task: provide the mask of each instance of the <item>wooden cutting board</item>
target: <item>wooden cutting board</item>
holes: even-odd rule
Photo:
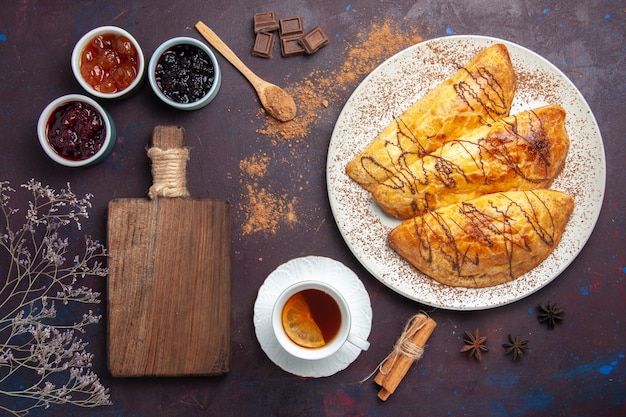
[[[108,248],[109,252],[108,303],[108,367],[113,376],[155,376],[220,375],[229,371],[231,355],[230,341],[231,301],[230,287],[231,261],[230,253],[231,231],[230,208],[227,201],[211,198],[171,197],[157,197],[150,199],[117,199],[110,202],[108,209]],[[156,126],[153,135],[153,146],[164,150],[182,148],[184,140],[184,129],[173,126]],[[153,159],[153,178],[157,177]]]

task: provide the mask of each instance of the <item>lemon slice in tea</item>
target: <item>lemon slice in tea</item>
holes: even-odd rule
[[[308,304],[302,293],[296,293],[286,302],[282,312],[282,325],[289,338],[297,344],[304,347],[311,348],[318,348],[324,346],[325,342],[321,331],[313,318]]]

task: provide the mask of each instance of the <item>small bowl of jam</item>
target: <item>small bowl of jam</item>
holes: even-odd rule
[[[115,145],[116,137],[115,125],[109,114],[96,101],[89,97],[77,94],[70,94],[54,99],[42,112],[37,123],[37,131],[40,144],[47,155],[53,160],[62,165],[70,167],[77,167],[91,165],[102,161],[111,151]]]
[[[153,91],[160,100],[176,109],[185,110],[195,110],[205,106],[214,99],[218,92],[221,82],[221,73],[215,56],[208,46],[196,39],[188,37],[177,37],[162,43],[153,54],[148,65],[148,78]]]
[[[71,59],[72,70],[79,84],[90,94],[99,98],[114,99],[126,96],[137,90],[142,80],[145,69],[145,61],[141,47],[135,38],[125,30],[114,26],[103,26],[94,29],[85,34],[75,45]]]

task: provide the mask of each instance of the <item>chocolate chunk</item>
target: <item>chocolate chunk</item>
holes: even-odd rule
[[[279,22],[280,36],[283,37],[298,35],[302,35],[304,32],[303,25],[303,21],[301,16],[297,16],[295,17],[280,19]]]
[[[276,13],[274,12],[263,12],[254,14],[253,18],[254,26],[254,33],[266,32],[270,32],[278,29],[279,25]]]
[[[293,36],[289,37],[281,37],[281,51],[283,57],[289,57],[306,54],[304,47],[300,43],[301,36]]]
[[[308,55],[315,52],[321,48],[329,43],[329,39],[323,30],[318,26],[317,26],[309,32],[307,34],[300,38],[300,43]]]
[[[275,36],[273,33],[260,32],[257,33],[252,53],[253,56],[261,57],[266,58],[271,58],[273,49]]]

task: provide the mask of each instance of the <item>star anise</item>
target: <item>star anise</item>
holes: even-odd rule
[[[553,329],[555,325],[563,320],[563,314],[565,310],[564,308],[560,307],[553,303],[548,302],[546,305],[539,305],[538,308],[539,309],[538,318],[539,322],[542,323],[547,322],[548,328]]]
[[[508,336],[509,342],[502,345],[505,349],[505,355],[512,355],[513,360],[515,361],[523,356],[524,352],[528,349],[528,340],[525,340],[518,336],[513,337],[510,333]]]
[[[480,361],[482,360],[482,352],[486,352],[490,349],[486,346],[487,338],[486,336],[480,336],[479,329],[476,329],[473,334],[467,331],[465,331],[464,345],[461,347],[460,352],[469,352],[469,356],[474,357]]]

